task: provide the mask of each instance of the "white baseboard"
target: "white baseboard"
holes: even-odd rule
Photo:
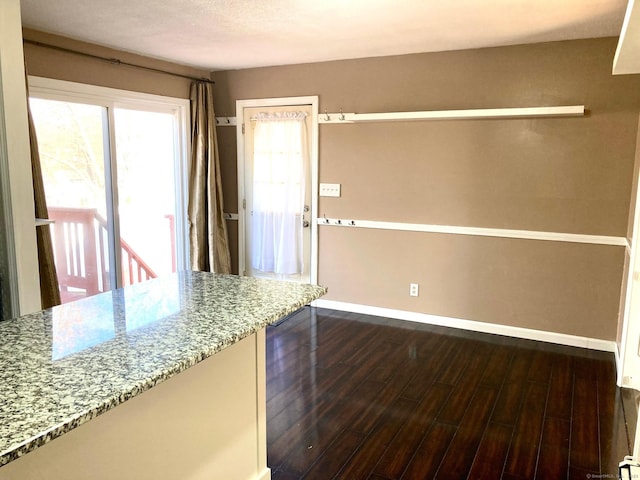
[[[618,387],[622,387],[623,386],[622,381],[623,381],[622,372],[622,363],[620,357],[620,353],[617,342],[615,342],[615,346],[614,350],[616,369],[616,382]]]
[[[271,480],[271,472],[270,468],[266,468],[261,472],[260,472],[256,478],[256,480]]]
[[[563,345],[616,353],[617,347],[616,342],[592,338],[505,325],[488,323],[414,312],[328,300],[320,299],[312,303],[317,307],[403,320],[466,330],[545,342]]]

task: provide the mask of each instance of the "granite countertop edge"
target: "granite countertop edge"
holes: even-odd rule
[[[82,414],[70,418],[21,443],[9,447],[4,452],[0,452],[0,467],[9,463],[36,449],[129,400],[212,356],[230,346],[289,315],[315,300],[326,292],[327,288],[315,286],[323,293],[303,297],[300,301],[290,305],[260,322],[256,322],[252,327],[231,335],[223,341],[197,355],[192,356],[177,363],[171,369],[155,372],[144,381],[137,384],[106,401],[101,402]]]

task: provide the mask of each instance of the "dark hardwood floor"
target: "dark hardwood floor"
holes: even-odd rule
[[[617,464],[630,451],[621,392],[616,386],[613,354],[335,311],[307,307],[284,322],[267,329],[267,454],[273,480],[314,479],[379,480],[402,479],[558,479],[617,478]]]

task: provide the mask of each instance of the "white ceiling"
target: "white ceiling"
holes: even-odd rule
[[[232,69],[413,53],[464,49],[583,38],[618,36],[621,31],[627,0],[54,0],[21,0],[23,25],[35,29],[209,70]]]

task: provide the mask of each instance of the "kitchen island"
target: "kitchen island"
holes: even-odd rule
[[[0,479],[58,479],[270,479],[270,472],[266,464],[265,327],[322,296],[326,291],[323,287],[200,272],[181,272],[165,279],[156,279],[0,323]]]

